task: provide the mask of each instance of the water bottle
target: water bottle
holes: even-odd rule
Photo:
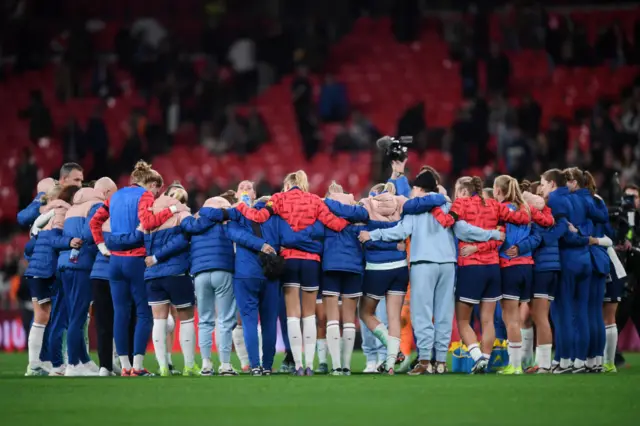
[[[241,201],[249,206],[250,206],[251,202],[250,198],[247,192],[243,192],[241,195]]]
[[[69,258],[69,260],[73,263],[77,263],[78,261],[79,253],[80,253],[78,249],[73,248],[71,251]]]

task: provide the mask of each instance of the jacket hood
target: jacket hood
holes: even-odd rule
[[[391,222],[400,220],[403,206],[407,199],[406,197],[393,195],[387,192],[379,194],[373,197],[369,197],[361,200],[361,202],[369,214],[371,220],[384,221]]]
[[[353,195],[352,194],[344,193],[331,193],[333,194],[329,194],[326,198],[334,200],[347,205],[351,205],[355,204],[355,200]]]
[[[74,195],[73,202],[74,205],[89,202],[93,202],[93,203],[106,201],[104,196],[105,195],[93,188],[82,188]]]
[[[206,200],[203,206],[204,207],[217,208],[221,208],[230,207],[231,205],[227,200],[221,197],[213,197]]]
[[[52,178],[45,178],[40,181],[37,185],[37,193],[46,193],[53,188],[55,184],[55,180]]]
[[[541,210],[545,207],[545,203],[544,199],[540,196],[539,196],[527,191],[526,191],[524,192],[523,193],[523,197],[526,203],[535,208],[539,210]]]

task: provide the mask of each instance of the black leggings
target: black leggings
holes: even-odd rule
[[[93,308],[95,320],[97,336],[97,342],[99,362],[99,366],[111,371],[113,370],[113,336],[114,310],[109,281],[98,279],[91,279],[93,291]],[[132,312],[129,333],[130,348],[133,349],[133,341],[136,318],[135,313],[135,306],[132,306]],[[130,362],[133,363],[133,353],[129,353]]]

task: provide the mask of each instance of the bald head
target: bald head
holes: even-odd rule
[[[94,189],[104,194],[105,198],[109,198],[113,193],[117,191],[117,187],[114,181],[108,177],[102,177],[96,181],[94,185]]]
[[[56,182],[53,178],[45,178],[38,183],[37,188],[37,193],[46,193],[48,192],[55,186]]]

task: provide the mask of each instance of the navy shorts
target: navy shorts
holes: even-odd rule
[[[282,279],[282,283],[283,287],[298,287],[305,291],[311,292],[318,291],[320,287],[321,265],[318,261],[302,259],[287,259],[285,262],[285,270]]]
[[[36,302],[40,305],[46,303],[51,302],[52,294],[52,288],[55,281],[55,277],[48,278],[44,278],[28,277],[27,280],[30,293],[32,301]]]
[[[147,290],[148,304],[151,306],[171,303],[177,308],[186,308],[195,304],[195,297],[193,279],[188,275],[163,277],[146,281],[147,285]]]
[[[487,302],[495,302],[501,299],[501,273],[499,265],[471,265],[458,267],[457,273],[456,290],[455,289],[456,300],[466,303],[475,305],[482,301]]]
[[[362,283],[363,279],[362,274],[343,271],[325,271],[323,276],[322,285],[322,296],[339,296],[341,295],[346,298],[356,298],[362,296]]]
[[[606,303],[617,303],[621,302],[622,297],[624,290],[626,278],[617,278],[614,274],[610,274],[607,278],[606,283],[604,301]]]
[[[533,281],[533,265],[516,265],[512,266],[501,268],[502,299],[513,300],[524,302],[528,302],[531,300]]]
[[[387,294],[392,295],[405,295],[407,291],[409,280],[409,271],[407,266],[388,270],[365,270],[363,290],[366,295],[371,298],[377,300],[383,300]]]
[[[555,297],[556,291],[560,281],[560,271],[542,271],[538,272],[534,271],[533,280],[533,287],[532,292],[533,298],[540,299],[546,299],[550,301],[553,301]]]

